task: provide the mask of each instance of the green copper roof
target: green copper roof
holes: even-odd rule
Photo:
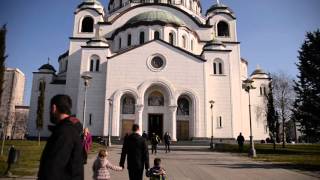
[[[145,12],[135,16],[128,21],[127,23],[129,24],[133,24],[141,22],[145,22],[162,21],[160,22],[175,24],[181,26],[186,24],[183,21],[172,14],[168,12],[158,11],[148,11],[150,12]]]

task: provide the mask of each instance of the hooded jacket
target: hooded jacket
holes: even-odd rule
[[[82,145],[81,140],[82,126],[80,122],[77,118],[72,117],[68,117],[60,121],[57,125],[48,127],[52,134],[48,139],[46,145],[44,149],[41,157],[38,175],[39,180],[84,180],[84,172],[82,152]]]

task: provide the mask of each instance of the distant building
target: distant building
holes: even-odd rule
[[[15,134],[17,135],[17,138],[23,137],[25,134],[21,135],[22,131],[24,133],[25,131],[27,116],[24,115],[29,113],[28,107],[24,106],[22,109],[24,95],[25,81],[25,75],[19,69],[15,68],[6,68],[4,81],[3,88],[3,93],[1,99],[0,113],[1,133],[2,138],[4,131],[6,137],[12,139],[10,138],[15,138]],[[18,120],[15,120],[17,116]],[[19,132],[18,134],[15,133]]]
[[[161,136],[166,132],[170,133],[173,140],[208,139],[212,136],[217,139],[235,139],[241,131],[248,140],[250,135],[248,100],[248,95],[242,87],[242,81],[248,78],[252,78],[254,88],[251,92],[252,118],[253,135],[255,140],[265,139],[269,136],[265,112],[266,102],[265,95],[268,91],[269,77],[262,69],[257,68],[252,74],[248,75],[248,62],[241,57],[240,46],[237,36],[237,19],[235,13],[227,6],[219,3],[207,8],[206,15],[200,14],[203,10],[199,0],[178,1],[110,0],[107,9],[97,0],[85,0],[75,9],[73,32],[69,40],[70,47],[58,58],[59,66],[57,72],[51,64],[44,64],[33,75],[33,82],[31,94],[28,130],[31,136],[37,136],[38,132],[35,124],[40,83],[45,83],[44,127],[50,124],[49,117],[49,109],[50,99],[57,94],[67,94],[72,97],[73,105],[72,113],[83,121],[84,101],[84,83],[81,75],[90,75],[92,79],[87,94],[85,124],[94,136],[106,136],[110,134],[114,137],[120,138],[130,131],[133,123],[139,124],[142,131],[150,133],[154,132]],[[45,127],[42,132],[42,136],[49,136],[50,132]],[[210,101],[215,103],[211,106]]]

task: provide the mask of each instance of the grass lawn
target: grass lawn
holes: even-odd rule
[[[277,144],[275,152],[272,144],[255,144],[255,148],[257,153],[255,160],[260,160],[264,161],[273,162],[282,167],[293,168],[297,169],[315,171],[319,171],[320,167],[320,144],[313,144],[307,145],[309,144],[286,144],[286,148],[282,148],[283,145]],[[218,151],[227,152],[238,153],[238,146],[233,144],[224,144],[222,148]],[[247,155],[249,148],[249,144],[245,144],[244,148],[243,155]]]
[[[10,141],[6,141],[4,149],[4,155],[0,157],[0,178],[3,174],[7,167],[7,156],[9,149],[11,145],[14,145],[17,150],[20,150],[20,158],[17,164],[12,165],[11,171],[14,175],[23,176],[32,176],[36,175],[38,169],[40,157],[46,141],[42,141],[40,146],[38,146],[38,142],[36,141],[20,140],[8,140]],[[97,153],[99,149],[100,149],[104,148],[100,144],[94,143],[93,144],[92,153]]]

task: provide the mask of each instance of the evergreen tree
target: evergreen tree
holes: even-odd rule
[[[2,103],[1,101],[2,97],[4,80],[5,70],[5,61],[7,57],[6,52],[6,34],[7,30],[6,29],[6,25],[3,25],[2,29],[1,27],[0,30],[0,107]],[[5,130],[6,128],[5,119],[1,119],[5,117],[2,117],[0,115],[0,122],[2,127],[1,128],[3,129],[2,134],[1,154],[2,155],[3,155],[3,151],[5,142],[5,138],[6,134]]]
[[[2,95],[3,89],[4,78],[5,68],[5,61],[7,57],[6,53],[5,55],[6,47],[6,34],[7,30],[6,29],[6,25],[2,25],[4,26],[0,29],[0,106],[1,104]]]
[[[269,91],[266,98],[267,98],[267,122],[269,130],[270,136],[273,142],[273,147],[275,151],[276,146],[276,142],[278,133],[279,133],[279,129],[278,125],[279,125],[277,112],[276,112],[274,104],[274,100],[272,87],[272,83],[270,81],[269,86]]]
[[[39,86],[39,91],[40,93],[38,97],[37,115],[36,122],[36,126],[38,130],[38,136],[39,146],[40,144],[40,133],[43,128],[43,121],[44,109],[45,87],[45,83],[44,81],[40,81]]]
[[[299,71],[298,80],[294,82],[296,83],[294,88],[297,95],[294,105],[293,113],[294,115],[294,120],[300,123],[300,131],[305,135],[308,142],[316,142],[320,140],[320,76],[320,31],[319,30],[307,33],[306,38],[299,52],[298,60],[297,66]]]

